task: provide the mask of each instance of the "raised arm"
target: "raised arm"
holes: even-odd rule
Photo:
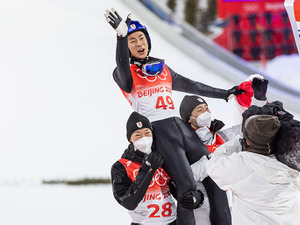
[[[128,47],[127,36],[125,37],[117,37],[117,41],[116,60],[117,66],[113,72],[113,77],[115,81],[119,86],[121,89],[128,93],[130,93],[132,88],[133,81],[132,76],[130,69],[129,58],[129,52]]]
[[[131,19],[131,14],[128,15],[126,21],[122,19],[115,9],[111,9],[111,12],[110,10],[106,10],[106,12],[105,16],[107,21],[113,28],[117,33],[117,39],[116,62],[117,66],[116,68],[113,72],[113,77],[115,81],[119,86],[123,90],[128,93],[131,91],[133,81],[132,80],[131,71],[130,73],[129,56],[129,52],[128,48],[127,35],[128,27],[130,23]]]

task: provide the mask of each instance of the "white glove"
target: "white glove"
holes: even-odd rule
[[[254,79],[252,78],[257,78],[263,80],[264,78],[262,75],[258,74],[253,74],[249,76],[246,80],[247,81],[251,81]]]
[[[112,8],[111,11],[107,9],[106,12],[106,14],[104,16],[106,17],[106,21],[116,30],[118,36],[126,37],[128,29],[131,19],[131,14],[128,15],[126,21],[123,20],[120,16],[115,9]]]

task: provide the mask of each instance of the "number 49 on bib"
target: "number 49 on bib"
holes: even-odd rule
[[[174,105],[173,101],[170,96],[166,96],[164,100],[164,96],[158,96],[156,105],[156,109],[163,108],[165,110],[169,109],[173,109],[175,108]]]

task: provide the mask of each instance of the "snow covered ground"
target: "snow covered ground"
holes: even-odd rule
[[[104,186],[79,187],[53,186],[38,186],[24,186],[20,187],[16,186],[13,187],[9,186],[0,187],[0,224],[5,225],[91,225],[109,225],[130,224],[130,218],[126,210],[123,209],[113,198],[111,191],[111,186],[106,185]]]
[[[67,179],[89,177],[109,177],[111,165],[119,158],[128,143],[125,136],[125,127],[126,121],[132,110],[113,80],[111,74],[115,66],[115,52],[116,36],[114,31],[106,22],[104,16],[105,9],[115,7],[123,17],[132,11],[119,0],[102,1],[94,0],[44,0],[40,1],[30,0],[2,0],[0,4],[0,107],[0,224],[10,225],[61,224],[129,224],[129,218],[125,210],[113,199],[110,186],[78,187],[52,186],[39,186],[40,179]],[[150,24],[144,24],[148,27],[152,41],[152,55],[166,59],[166,63],[179,73],[193,79],[221,88],[230,88],[234,85],[200,65],[190,57],[185,55],[153,31]],[[234,101],[227,103],[221,100],[207,99],[214,117],[221,119],[228,125],[234,125]],[[174,93],[175,106],[179,106],[184,93]],[[295,118],[300,118],[298,113]],[[136,19],[143,19],[132,16]]]

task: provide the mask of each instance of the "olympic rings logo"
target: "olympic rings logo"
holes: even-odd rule
[[[164,169],[160,168],[158,168],[155,173],[149,186],[150,187],[152,187],[155,183],[162,187],[163,186],[165,186],[170,178],[168,177],[170,176],[165,176],[168,174],[164,174]],[[139,169],[137,169],[133,171],[133,175],[135,179],[137,174],[139,170]]]
[[[146,75],[139,69],[136,70],[137,75],[141,78],[145,79],[149,82],[155,82],[157,80],[157,76],[160,80],[166,80],[166,78],[168,74],[165,68],[164,68],[161,74],[154,76],[148,76]]]

